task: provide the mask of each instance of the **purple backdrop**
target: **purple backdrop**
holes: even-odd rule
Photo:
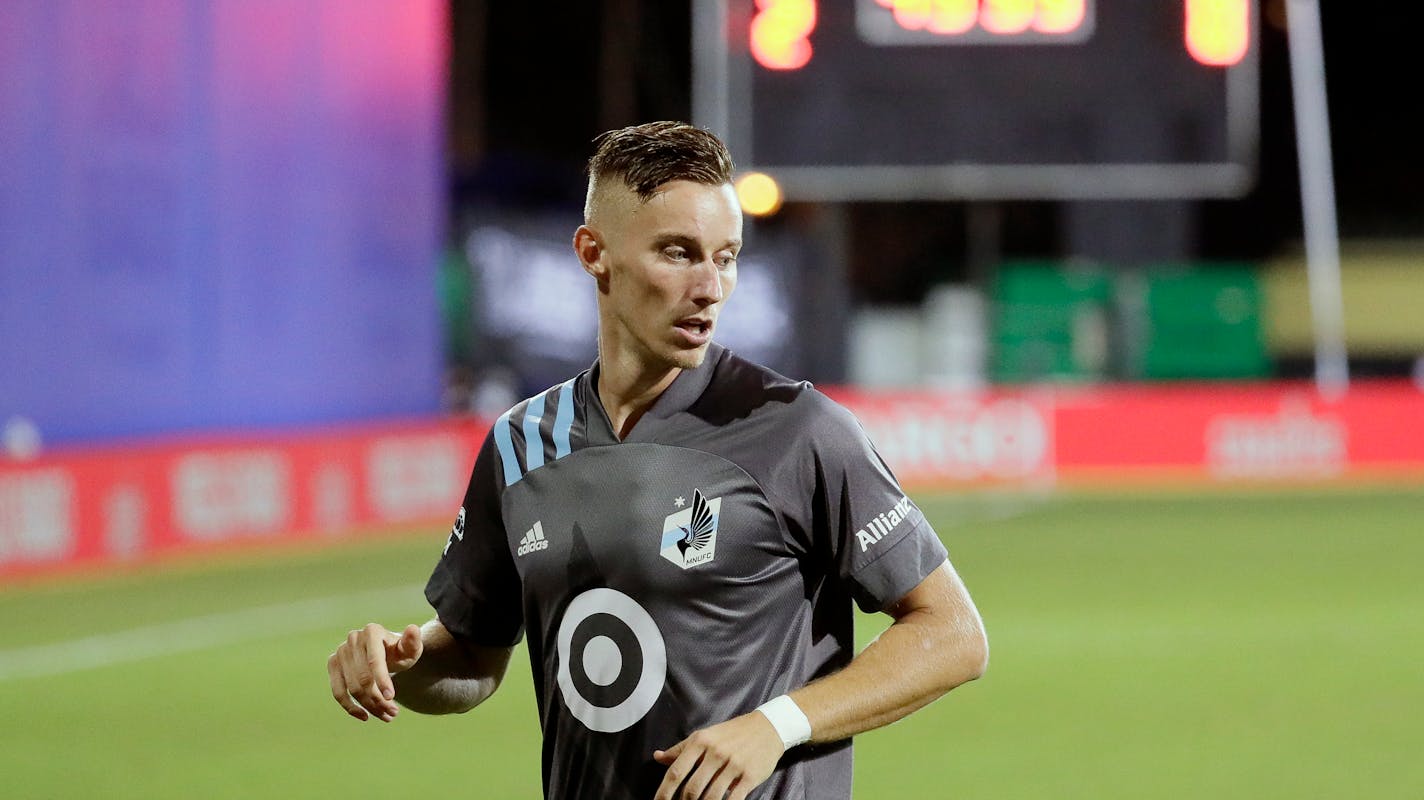
[[[88,440],[182,430],[279,426],[421,414],[438,409],[441,355],[435,276],[445,214],[442,149],[447,14],[442,0],[127,0],[119,4],[72,0],[8,0],[0,5],[0,424],[17,413],[34,420],[48,441]]]

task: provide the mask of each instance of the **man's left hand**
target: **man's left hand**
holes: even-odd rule
[[[697,731],[668,749],[655,751],[654,760],[669,767],[654,800],[723,800],[742,800],[771,775],[784,750],[781,739],[767,718],[760,712],[754,711],[719,724]]]

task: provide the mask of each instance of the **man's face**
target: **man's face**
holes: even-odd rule
[[[626,186],[609,187],[588,227],[581,228],[574,241],[587,269],[598,279],[601,310],[601,335],[606,346],[617,348],[606,355],[620,358],[631,357],[651,368],[694,368],[703,361],[723,304],[736,285],[736,257],[741,246],[742,218],[734,190],[730,185],[709,186],[689,181],[671,181],[644,204]]]

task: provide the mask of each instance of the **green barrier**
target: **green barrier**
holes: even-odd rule
[[[1147,379],[1254,378],[1266,377],[1270,371],[1262,321],[1262,290],[1254,265],[1233,263],[1194,263],[1182,265],[1161,265],[1148,270],[1145,283],[1146,345],[1141,352],[1140,376]]]
[[[1052,382],[1088,382],[1112,378],[1158,380],[1266,377],[1270,371],[1262,323],[1262,292],[1254,264],[1214,263],[1161,264],[1130,273],[1098,265],[1078,265],[1052,261],[1012,261],[1001,264],[992,287],[991,379],[999,383]]]
[[[1114,294],[1112,274],[1099,268],[1068,269],[1056,262],[1024,261],[1001,264],[992,292],[994,329],[990,373],[995,382],[1090,381],[1106,377],[1108,322]]]

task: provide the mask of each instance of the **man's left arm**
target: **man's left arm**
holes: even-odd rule
[[[835,741],[895,722],[962,684],[980,677],[988,666],[988,646],[982,620],[959,576],[947,560],[900,600],[885,609],[895,622],[842,670],[789,693],[811,723],[811,742]]]
[[[962,581],[947,560],[904,596],[885,609],[895,622],[840,671],[817,680],[788,694],[809,721],[811,743],[836,741],[895,722],[964,683],[980,677],[988,665],[988,644],[981,618]],[[654,753],[655,760],[670,767],[655,798],[669,800],[674,797],[740,800],[770,776],[785,749],[780,735],[764,713],[755,711],[698,731],[667,750]]]

